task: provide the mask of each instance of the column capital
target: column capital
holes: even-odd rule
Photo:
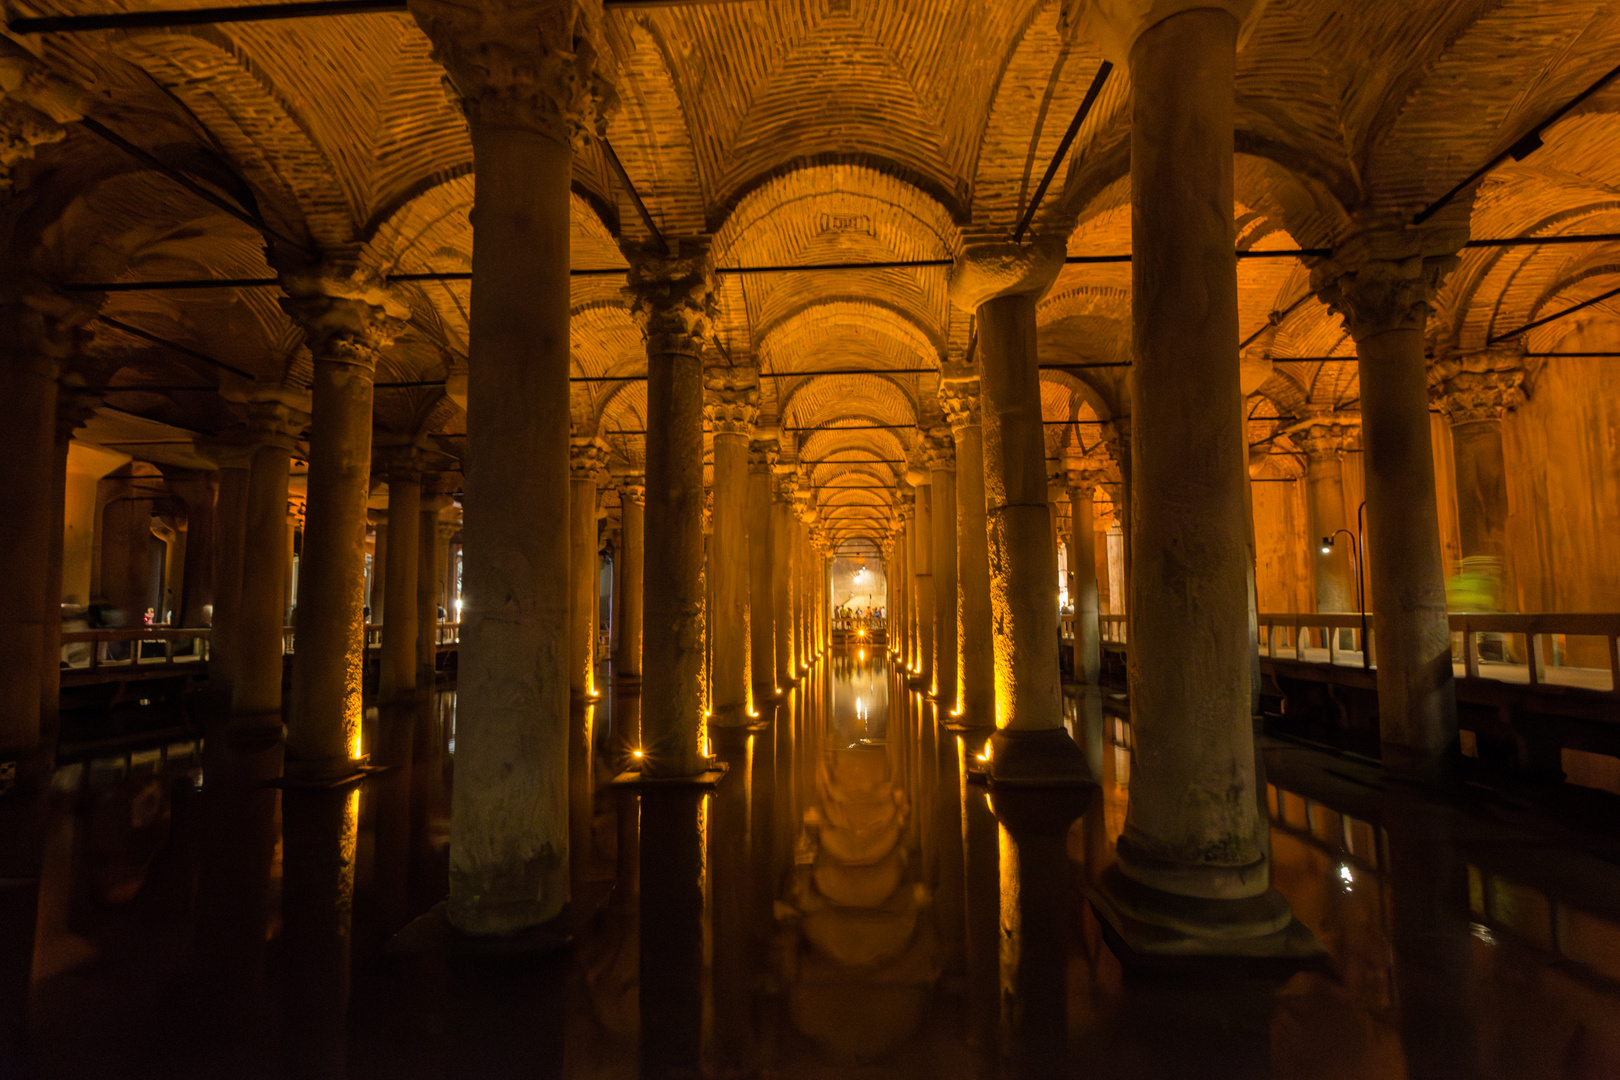
[[[1357,233],[1336,247],[1332,256],[1312,266],[1311,286],[1321,300],[1341,316],[1352,338],[1358,342],[1387,331],[1423,328],[1443,279],[1459,263],[1457,253],[1467,239],[1466,228],[1439,227],[1424,229],[1372,229]]]
[[[589,480],[596,481],[601,474],[606,472],[609,453],[609,446],[599,437],[593,436],[571,436],[569,442],[569,453],[570,475],[573,480]]]
[[[774,435],[768,439],[759,437],[760,431],[756,429],[755,436],[749,444],[749,472],[754,473],[772,473],[777,465],[780,452],[778,439]]]
[[[952,303],[965,311],[974,312],[985,302],[998,297],[1025,293],[1039,296],[1050,287],[1064,266],[1067,246],[1060,237],[1042,236],[1025,245],[1005,242],[974,244],[964,250],[950,271],[948,292]]]
[[[737,435],[751,438],[758,417],[760,396],[758,367],[751,365],[726,365],[714,364],[704,368],[704,419],[713,435]]]
[[[708,236],[669,237],[667,253],[651,244],[623,245],[630,265],[624,293],[653,353],[683,352],[700,355],[717,310],[716,285]]]
[[[450,89],[471,126],[535,132],[580,146],[602,133],[619,100],[612,84],[598,63],[604,52],[601,35],[602,0],[500,0],[494,3],[462,3],[451,0],[410,0],[409,10],[433,44],[433,58],[446,68]]]
[[[1344,423],[1343,418],[1335,414],[1324,414],[1309,419],[1290,433],[1293,440],[1305,454],[1308,462],[1338,461],[1356,440],[1358,430],[1355,426]]]
[[[953,472],[956,466],[955,453],[955,443],[950,426],[942,424],[928,429],[925,435],[925,460],[929,471]]]
[[[1098,42],[1107,58],[1117,64],[1128,65],[1133,48],[1143,33],[1173,16],[1197,9],[1211,9],[1225,11],[1241,26],[1263,6],[1263,0],[1089,0],[1082,17],[1083,34]]]
[[[394,480],[422,482],[427,464],[427,456],[421,447],[415,445],[379,446],[374,443],[372,457],[372,473],[384,475],[391,484]]]
[[[1452,425],[1501,420],[1526,398],[1523,385],[1526,375],[1522,345],[1508,349],[1490,349],[1467,353],[1449,353],[1435,360],[1430,369],[1430,396]]]
[[[277,267],[285,295],[279,302],[284,312],[303,329],[309,348],[316,359],[373,370],[380,351],[390,345],[409,319],[409,307],[391,292],[380,272],[361,258],[359,251],[344,251],[318,264],[282,266],[279,252],[272,251],[272,263]]]
[[[631,474],[615,475],[614,480],[622,501],[627,500],[638,506],[645,506],[645,476],[639,473]]]
[[[43,284],[25,284],[24,288],[0,298],[0,362],[13,369],[28,368],[51,379],[59,378],[75,358],[83,355],[93,335],[87,325],[96,317],[105,298],[104,294],[63,294]]]
[[[968,428],[980,426],[980,379],[976,372],[970,373],[960,365],[948,365],[942,369],[938,397],[945,419],[954,433],[959,433]]]

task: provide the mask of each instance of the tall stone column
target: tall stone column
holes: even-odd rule
[[[1090,687],[1100,686],[1101,670],[1101,638],[1096,561],[1096,538],[1093,497],[1102,479],[1098,470],[1085,468],[1081,461],[1071,458],[1066,475],[1071,507],[1070,564],[1071,578],[1070,595],[1074,616],[1074,676],[1077,683]]]
[[[991,611],[989,555],[986,516],[983,440],[980,422],[980,379],[964,371],[942,378],[940,400],[954,437],[956,458],[955,483],[957,557],[960,721],[965,726],[993,727],[995,714],[995,660]]]
[[[432,691],[437,666],[439,587],[440,574],[448,575],[447,550],[442,542],[446,524],[440,517],[452,504],[450,490],[454,485],[454,480],[441,477],[430,480],[425,477],[420,517],[420,534],[417,547],[418,568],[416,578],[417,670],[419,681],[425,690]]]
[[[797,522],[793,510],[793,497],[798,482],[792,464],[780,463],[776,467],[776,495],[772,505],[773,583],[773,609],[775,621],[776,686],[784,692],[798,679],[798,671],[794,661],[796,644],[793,627],[794,535]]]
[[[290,463],[297,433],[310,422],[309,416],[283,401],[267,400],[251,404],[248,439],[253,447],[243,517],[240,581],[237,597],[236,625],[233,634],[238,656],[232,665],[232,728],[255,728],[267,736],[279,735],[283,720],[284,643],[286,574],[285,553]],[[361,555],[356,595],[363,586],[363,553],[364,517],[357,525]],[[369,473],[369,413],[362,433],[368,450],[366,466]],[[305,566],[310,556],[305,546]]]
[[[1266,819],[1261,815],[1251,709],[1245,499],[1247,444],[1242,411],[1234,225],[1232,218],[1236,42],[1250,0],[1201,7],[1196,1],[1150,4],[1144,1],[1116,9],[1114,26],[1135,86],[1132,123],[1133,307],[1132,483],[1133,567],[1129,676],[1135,747],[1130,803],[1115,870],[1106,878],[1099,909],[1121,935],[1140,951],[1277,954],[1295,949],[1291,909],[1270,884]]]
[[[1310,530],[1306,539],[1313,556],[1316,610],[1323,612],[1347,612],[1357,610],[1352,544],[1340,538],[1323,554],[1321,546],[1324,539],[1347,527],[1342,471],[1342,462],[1350,432],[1341,424],[1324,417],[1324,422],[1312,425],[1296,434],[1295,440],[1306,456],[1307,504]]]
[[[452,820],[449,918],[464,933],[507,934],[557,916],[568,899],[567,778],[568,445],[569,429],[569,214],[573,143],[594,131],[604,81],[593,69],[600,4],[555,0],[470,7],[439,0],[415,0],[410,7],[463,99],[471,132],[479,195],[472,250],[475,300],[471,311],[464,533],[466,586],[458,676],[458,734]],[[529,43],[533,52],[515,55],[515,42]]]
[[[619,476],[622,546],[620,554],[618,599],[619,639],[615,662],[615,679],[639,683],[642,671],[643,611],[645,550],[644,543],[644,511],[645,489],[641,475]]]
[[[1334,259],[1313,268],[1312,281],[1319,295],[1342,316],[1358,348],[1366,499],[1369,591],[1375,602],[1372,640],[1377,676],[1380,733],[1386,765],[1423,774],[1441,773],[1458,752],[1456,702],[1429,422],[1424,330],[1431,299],[1454,260],[1460,234],[1373,231],[1358,234],[1336,247]]]
[[[914,517],[911,536],[912,575],[916,662],[913,688],[927,691],[932,688],[934,675],[934,639],[935,595],[933,571],[933,528],[931,475],[923,469],[913,468],[908,471],[907,478],[914,488]]]
[[[45,656],[46,622],[59,616],[49,577],[54,533],[50,514],[41,510],[58,502],[52,492],[56,443],[59,360],[36,350],[18,349],[16,354],[0,357],[0,400],[5,400],[8,418],[7,453],[0,458],[7,489],[22,507],[35,509],[0,516],[0,655],[5,657],[6,676],[0,680],[0,761],[11,763],[40,746],[42,666],[60,661]]]
[[[422,469],[419,455],[408,449],[388,453],[385,468],[388,490],[388,546],[391,556],[385,568],[384,593],[389,619],[383,623],[379,680],[379,703],[387,706],[401,699],[414,696],[418,681],[418,595],[419,547],[421,540]],[[420,627],[421,633],[432,636],[432,623]]]
[[[1523,399],[1524,367],[1521,347],[1442,357],[1432,367],[1438,382],[1431,386],[1431,394],[1450,423],[1455,471],[1460,545],[1464,571],[1473,579],[1490,581],[1494,595],[1488,602],[1491,610],[1518,611],[1506,536],[1508,509],[1505,456],[1503,442],[1503,420]]]
[[[902,479],[896,490],[895,513],[895,540],[896,564],[889,580],[896,594],[892,621],[898,637],[897,657],[906,676],[914,673],[915,663],[913,556],[911,541],[911,526],[915,512],[914,490]]]
[[[750,629],[750,670],[756,701],[774,696],[776,688],[774,591],[773,578],[774,554],[772,520],[772,471],[777,459],[777,445],[774,439],[756,437],[749,445],[747,511]]]
[[[714,472],[714,511],[712,545],[708,556],[715,604],[708,617],[713,642],[712,703],[713,723],[720,725],[747,725],[751,706],[750,649],[752,638],[749,598],[750,573],[753,554],[749,536],[749,446],[758,412],[758,368],[711,365],[704,373],[706,422],[713,436]]]
[[[352,260],[313,268],[283,269],[284,308],[303,327],[313,360],[307,509],[295,626],[295,650],[288,721],[286,766],[289,776],[320,781],[349,775],[360,752],[364,642],[365,505],[370,482],[373,381],[378,354],[389,342],[406,309],[388,296],[380,275]],[[286,543],[284,513],[277,534]]]
[[[228,439],[206,441],[199,449],[216,467],[219,480],[215,512],[213,613],[210,633],[208,679],[209,685],[221,687],[220,707],[229,710],[236,663],[240,660],[239,626],[248,492],[250,484],[253,449]]]
[[[182,580],[177,613],[180,626],[201,627],[209,625],[209,612],[213,603],[214,561],[214,519],[217,496],[217,477],[209,471],[170,468],[163,471],[169,487],[186,506],[186,539]]]
[[[958,625],[958,527],[956,501],[957,484],[956,475],[957,466],[954,441],[949,426],[941,425],[930,430],[927,437],[927,463],[930,471],[931,563],[933,569],[934,603],[933,635],[934,639],[933,690],[941,717],[952,717],[958,709],[958,672],[959,650]]]
[[[644,586],[643,699],[643,772],[656,777],[696,776],[704,767],[700,744],[704,700],[703,449],[702,348],[715,307],[715,286],[706,238],[670,239],[670,254],[633,253],[628,290],[647,335],[649,365],[646,452],[646,577]]]
[[[569,665],[570,695],[575,704],[596,696],[595,677],[595,654],[599,601],[598,527],[597,521],[598,477],[606,467],[608,448],[602,440],[594,436],[575,436],[570,441],[570,532]]]
[[[1058,653],[1057,555],[1053,541],[1038,374],[1035,303],[1063,267],[1064,247],[1060,240],[1045,238],[1031,245],[984,244],[971,247],[952,273],[952,299],[960,308],[977,313],[981,367],[981,403],[993,638],[996,661],[996,734],[991,739],[992,776],[1003,782],[1078,780],[1084,776],[1084,759],[1064,730]]]

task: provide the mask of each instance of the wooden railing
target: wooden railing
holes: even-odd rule
[[[886,630],[886,617],[882,616],[834,616],[832,620],[832,629],[837,632],[858,633],[865,632],[869,633]]]
[[[460,622],[436,623],[436,647],[442,651],[459,647]],[[367,623],[364,632],[367,651],[380,649],[384,624]],[[286,625],[283,629],[283,651],[285,655],[293,655],[295,651],[295,627]]]
[[[1122,614],[1118,615],[1102,614],[1098,616],[1102,641],[1106,643],[1123,644],[1126,639],[1126,616]],[[1072,641],[1074,637],[1074,614],[1069,612],[1061,612],[1060,617],[1061,636],[1067,641]]]
[[[134,668],[171,667],[201,662],[207,660],[210,630],[206,628],[139,627],[128,629],[100,629],[65,631],[61,634],[62,656],[66,670],[95,671],[111,668]]]
[[[1460,659],[1465,677],[1515,681],[1521,671],[1531,686],[1551,683],[1572,684],[1570,679],[1550,679],[1549,668],[1567,667],[1570,672],[1608,672],[1608,687],[1595,684],[1586,687],[1620,695],[1620,613],[1453,613],[1448,616],[1454,656]],[[1376,663],[1377,643],[1369,613],[1263,613],[1259,615],[1260,650],[1263,656],[1308,660],[1307,649],[1326,649],[1328,663],[1363,662],[1363,650],[1371,648],[1364,661],[1369,667]],[[1551,639],[1592,638],[1604,641],[1606,661],[1601,667],[1566,666],[1556,662],[1559,653]],[[1481,658],[1481,641],[1495,637],[1508,639],[1501,661]],[[1367,641],[1362,640],[1364,617],[1368,628]],[[1350,639],[1350,649],[1343,648],[1344,638]]]

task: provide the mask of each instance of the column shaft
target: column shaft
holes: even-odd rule
[[[439,594],[438,586],[440,549],[438,541],[440,530],[439,514],[444,496],[425,497],[418,518],[418,539],[416,547],[417,571],[415,575],[416,670],[418,679],[424,682],[426,689],[432,689],[437,660],[438,628],[437,614]]]
[[[6,674],[0,681],[0,756],[32,750],[41,741],[42,667],[60,660],[45,656],[47,619],[60,617],[47,579],[54,533],[50,515],[41,509],[57,504],[50,490],[54,474],[58,388],[54,365],[28,358],[8,358],[0,367],[0,400],[6,401],[8,413],[8,443],[3,465],[6,487],[22,510],[0,516],[0,644],[0,656],[5,656]]]
[[[932,688],[934,672],[935,593],[933,571],[933,525],[931,484],[913,479],[915,490],[915,515],[912,532],[913,580],[915,589],[914,616],[916,631],[917,682],[924,690]]]
[[[282,688],[284,668],[285,572],[284,552],[287,516],[287,495],[291,452],[289,443],[266,442],[253,453],[243,523],[243,537],[236,627],[233,632],[238,658],[233,666],[232,711],[241,723],[279,729],[282,722]],[[318,646],[299,635],[295,648],[300,652]],[[310,555],[306,544],[305,567]]]
[[[615,676],[626,680],[639,681],[641,677],[644,558],[644,516],[641,488],[626,485],[621,488],[621,529],[622,543],[619,568],[619,639],[615,662]]]
[[[772,507],[772,542],[774,551],[772,583],[775,630],[776,686],[784,691],[796,681],[798,672],[794,662],[795,638],[793,630],[793,603],[794,539],[796,520],[793,516],[791,501],[780,490]]]
[[[379,702],[388,704],[401,697],[413,695],[417,687],[418,649],[418,615],[417,598],[420,561],[422,484],[420,474],[397,468],[388,476],[388,546],[392,555],[385,569],[384,593],[389,619],[383,623],[379,681]],[[420,629],[431,635],[430,624]]]
[[[1460,547],[1463,560],[1477,560],[1468,565],[1495,577],[1495,606],[1503,610],[1517,610],[1518,606],[1512,585],[1506,538],[1508,507],[1502,419],[1493,418],[1451,424],[1451,434],[1454,456]]]
[[[995,659],[991,617],[989,560],[985,510],[982,431],[977,422],[954,428],[957,461],[956,478],[960,654],[961,720],[966,725],[993,726],[995,713]],[[973,392],[974,416],[977,420],[977,387]]]
[[[753,451],[748,478],[747,510],[750,628],[750,666],[753,685],[760,694],[774,690],[775,654],[771,481],[770,466],[773,455],[762,449]]]
[[[954,449],[941,433],[945,453],[932,455],[930,484],[932,537],[931,562],[934,571],[933,576],[935,616],[933,621],[934,655],[933,687],[941,716],[949,716],[956,712],[958,703],[958,569],[956,493],[955,468],[942,467],[948,463],[954,467]]]
[[[715,576],[714,588],[715,606],[709,617],[713,639],[713,714],[717,724],[746,724],[749,710],[749,645],[750,641],[749,574],[752,556],[748,533],[749,494],[748,437],[745,433],[717,433],[714,437],[714,526],[710,566]]]
[[[596,440],[575,438],[570,446],[573,456],[569,526],[570,585],[568,654],[570,695],[577,702],[594,695],[595,643],[599,602],[599,577],[597,508],[598,488],[594,473],[599,465]]]
[[[1070,557],[1071,580],[1070,595],[1074,616],[1074,674],[1076,682],[1088,686],[1100,685],[1101,657],[1101,640],[1096,562],[1096,538],[1092,489],[1074,484],[1070,489],[1071,518]]]

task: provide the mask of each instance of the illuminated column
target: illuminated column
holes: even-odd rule
[[[570,514],[569,681],[571,697],[576,704],[595,695],[594,669],[596,632],[599,602],[599,568],[597,536],[598,476],[606,467],[608,448],[602,440],[593,436],[575,437],[570,439]]]
[[[473,253],[474,300],[470,322],[464,536],[466,589],[458,672],[458,725],[448,915],[467,934],[506,934],[546,922],[568,901],[567,802],[568,675],[566,635],[569,577],[569,230],[572,145],[594,135],[603,80],[592,68],[601,3],[554,0],[469,7],[440,0],[413,0],[411,7],[461,96],[469,122],[478,190]],[[510,49],[521,40],[534,52],[517,58]]]
[[[773,696],[776,686],[773,567],[774,557],[772,521],[772,472],[778,453],[775,438],[757,437],[750,445],[748,460],[747,514],[750,628],[750,667],[756,698]]]
[[[930,472],[931,534],[929,538],[934,594],[933,639],[933,686],[941,717],[948,717],[956,712],[958,704],[958,526],[956,502],[957,487],[955,447],[950,428],[943,424],[930,430],[927,436],[927,462]]]
[[[750,677],[749,650],[751,639],[749,588],[754,553],[749,536],[750,498],[749,445],[759,410],[758,368],[711,365],[705,372],[705,418],[713,437],[714,475],[714,511],[712,543],[708,563],[713,580],[714,606],[708,617],[712,639],[712,714],[716,724],[747,724],[750,710]]]
[[[1036,299],[1052,284],[1064,264],[1062,240],[1048,237],[1029,245],[986,244],[971,246],[952,274],[952,299],[960,308],[976,313],[980,356],[981,406],[993,640],[996,660],[996,733],[991,739],[992,775],[1004,782],[1076,782],[1085,776],[1084,758],[1064,729],[1058,654],[1057,564],[1047,479],[1036,339]]]
[[[1353,569],[1354,544],[1335,533],[1347,527],[1342,470],[1343,455],[1352,432],[1329,417],[1294,434],[1294,439],[1306,456],[1307,504],[1309,522],[1307,540],[1315,569],[1315,592],[1316,610],[1322,612],[1347,612],[1357,610]],[[1323,538],[1336,537],[1326,552],[1322,551]]]
[[[1444,771],[1457,754],[1457,714],[1428,409],[1429,394],[1424,353],[1424,331],[1431,299],[1455,261],[1463,233],[1373,232],[1358,233],[1336,247],[1334,258],[1313,268],[1312,282],[1320,297],[1341,315],[1357,345],[1360,377],[1369,592],[1375,603],[1372,626],[1383,758],[1388,766],[1432,775]]]
[[[283,720],[284,629],[287,564],[285,559],[290,463],[297,432],[309,423],[309,417],[283,402],[267,401],[250,406],[249,438],[253,445],[243,519],[241,569],[234,637],[238,656],[232,667],[232,727],[251,727],[279,735]],[[364,520],[359,523],[360,586],[363,590]],[[364,438],[369,452],[369,414]]]
[[[706,238],[671,239],[669,253],[632,252],[628,289],[647,336],[649,368],[647,422],[642,735],[646,754],[642,771],[658,777],[686,777],[703,771],[700,741],[704,698],[703,403],[702,350],[715,304],[715,285]]]
[[[978,376],[963,370],[942,377],[940,400],[954,437],[956,459],[955,482],[959,648],[960,718],[965,725],[990,727],[995,723],[995,657],[992,636],[988,541],[985,510],[982,430],[980,424],[980,382]]]
[[[792,605],[794,532],[796,524],[793,509],[793,497],[796,490],[797,480],[794,467],[786,462],[774,466],[776,477],[775,499],[772,505],[773,572],[772,577],[775,644],[776,686],[784,691],[796,681],[798,673],[794,665],[795,638],[793,631]]]
[[[456,527],[441,520],[442,513],[452,505],[451,492],[456,482],[452,479],[436,477],[430,480],[424,477],[420,514],[420,534],[417,546],[416,603],[417,646],[416,663],[418,681],[427,692],[433,689],[437,665],[439,590],[440,574],[448,576],[452,570],[444,561],[446,549],[441,542],[447,529]],[[447,610],[447,615],[459,621],[457,614]]]
[[[164,475],[171,489],[186,506],[186,539],[182,580],[176,613],[179,625],[189,627],[207,626],[213,599],[214,565],[214,519],[218,488],[216,475],[210,471],[164,468]]]
[[[911,532],[912,576],[914,588],[914,611],[916,670],[912,688],[928,691],[932,686],[934,654],[934,628],[935,596],[933,572],[933,523],[930,473],[915,467],[908,470],[907,479],[914,488],[914,523]]]
[[[645,489],[640,474],[618,476],[621,505],[621,525],[622,547],[620,555],[618,599],[619,603],[619,638],[615,664],[615,677],[630,682],[639,682],[641,677],[643,592],[644,586],[644,511]]]
[[[419,455],[407,450],[387,452],[384,467],[388,488],[388,547],[393,557],[386,566],[383,592],[390,618],[383,623],[378,692],[379,702],[385,704],[413,695],[417,687],[418,645],[417,577],[419,568],[418,546],[421,541],[422,470]],[[431,623],[421,630],[431,636]]]
[[[897,486],[895,509],[897,525],[896,539],[897,567],[890,580],[898,590],[899,598],[894,613],[900,636],[899,659],[907,675],[915,671],[916,661],[914,562],[912,543],[912,525],[915,515],[915,492],[902,478]]]
[[[1070,566],[1071,576],[1070,597],[1074,614],[1074,673],[1076,683],[1087,686],[1100,686],[1101,660],[1101,637],[1096,566],[1096,536],[1093,508],[1093,497],[1102,479],[1099,471],[1085,468],[1079,459],[1071,459],[1066,475],[1071,505]]]
[[[1519,609],[1507,546],[1508,502],[1502,420],[1524,399],[1523,346],[1446,356],[1433,364],[1440,381],[1430,391],[1450,424],[1455,472],[1460,546],[1464,570],[1472,579],[1491,581],[1495,597],[1482,599],[1488,610],[1515,611]]]
[[[1233,199],[1235,41],[1250,0],[1203,6],[1192,0],[1167,4],[1140,0],[1114,9],[1113,46],[1128,59],[1132,81],[1133,341],[1132,474],[1133,570],[1129,673],[1135,741],[1129,806],[1115,870],[1105,876],[1098,910],[1133,948],[1145,952],[1276,955],[1311,951],[1314,944],[1270,882],[1266,819],[1261,814],[1251,711],[1247,528],[1244,509],[1247,449],[1241,394]]]

